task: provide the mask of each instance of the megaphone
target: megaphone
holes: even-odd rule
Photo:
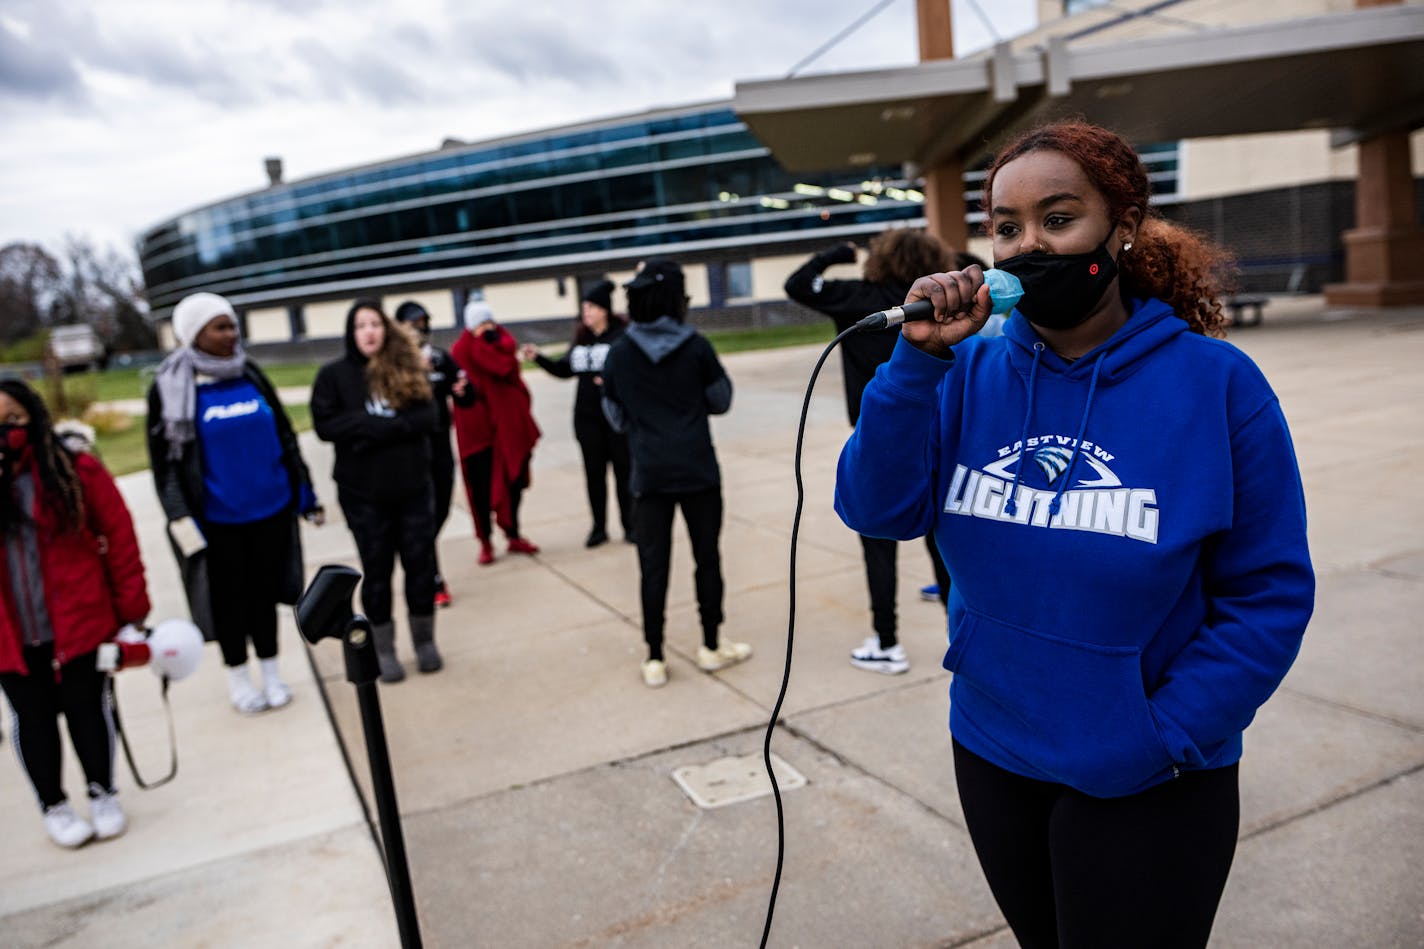
[[[175,618],[161,621],[147,635],[131,626],[120,631],[113,642],[99,646],[97,666],[102,671],[113,671],[146,665],[158,676],[173,681],[179,681],[189,676],[197,669],[202,657],[204,641],[201,631],[191,621]]]

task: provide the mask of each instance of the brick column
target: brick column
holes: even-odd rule
[[[963,163],[956,158],[924,169],[927,229],[956,251],[967,250],[968,226],[965,220],[966,208],[963,197]],[[953,58],[953,34],[949,0],[917,0],[917,19],[920,62]]]
[[[1408,131],[1389,132],[1359,143],[1355,204],[1357,226],[1343,235],[1346,253],[1346,282],[1325,287],[1325,298],[1329,305],[1375,307],[1424,304],[1424,231],[1420,227],[1415,201]],[[1355,7],[1390,6],[1400,0],[1356,0]]]

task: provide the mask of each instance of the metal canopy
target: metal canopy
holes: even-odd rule
[[[1392,6],[1326,16],[1111,44],[1069,44],[1054,36],[1046,47],[1014,54],[1006,44],[976,59],[935,61],[902,68],[737,84],[732,107],[788,170],[805,171],[907,162],[929,166],[956,156],[972,166],[1014,132],[1061,116],[1078,115],[1142,142],[1321,128],[1338,129],[1337,143],[1393,129],[1413,129],[1424,125],[1424,7]]]

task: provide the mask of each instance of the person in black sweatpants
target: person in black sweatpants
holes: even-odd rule
[[[613,468],[617,501],[625,539],[632,542],[634,505],[629,486],[630,461],[627,437],[611,428],[601,409],[603,367],[609,349],[625,331],[626,321],[612,314],[612,281],[600,280],[582,295],[580,315],[571,346],[558,360],[544,356],[530,343],[521,348],[522,359],[534,361],[546,371],[559,378],[578,377],[574,408],[573,427],[583,458],[592,525],[585,542],[586,547],[595,547],[607,542],[607,476],[609,465]]]
[[[857,245],[844,242],[814,255],[789,276],[783,288],[790,299],[831,318],[841,333],[869,314],[902,304],[913,281],[923,274],[937,272],[947,266],[951,254],[937,238],[927,232],[894,227],[872,239],[864,267],[865,279],[826,280],[822,274],[833,265],[856,263]],[[849,661],[859,668],[887,674],[900,674],[909,670],[909,661],[897,635],[897,541],[860,535],[874,634],[853,650]],[[892,327],[876,331],[863,331],[847,337],[840,345],[848,419],[853,427],[859,418],[862,393],[880,365],[889,359],[901,331]],[[925,537],[941,603],[947,603],[951,580],[939,556],[932,531]]]
[[[632,462],[631,488],[636,500],[635,538],[638,547],[644,635],[649,654],[641,669],[645,685],[658,688],[667,682],[663,637],[674,509],[681,507],[692,545],[702,638],[696,665],[707,673],[750,658],[751,646],[720,637],[724,593],[718,545],[722,520],[721,480],[708,417],[730,409],[732,386],[709,341],[683,323],[688,305],[682,269],[669,259],[650,259],[626,287],[632,326],[610,350],[604,363],[603,409],[613,429],[628,432]]]
[[[449,514],[453,493],[455,464],[450,438],[451,418],[450,401],[462,406],[473,404],[475,396],[471,386],[449,353],[431,343],[431,321],[428,312],[417,301],[406,301],[396,308],[395,321],[414,330],[421,345],[421,354],[427,368],[437,419],[436,427],[429,435],[431,464],[433,517],[433,532],[437,540]],[[435,606],[448,608],[452,600],[439,566],[437,549],[434,568]]]

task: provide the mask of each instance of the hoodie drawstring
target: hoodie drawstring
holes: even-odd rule
[[[1027,437],[1034,405],[1036,374],[1045,345],[1041,340],[1034,343],[1034,356],[1030,372],[1027,391],[1027,407],[1019,440],[1020,456],[1019,461],[1015,468],[1014,480],[1005,507],[1005,513],[1012,517],[1017,514],[1017,492],[1027,458]]]
[[[1050,516],[1057,516],[1060,509],[1061,498],[1072,480],[1092,406],[1099,376],[1106,354],[1102,353],[1095,362],[1082,419],[1074,443],[1071,458],[1058,489],[1049,507]]]

